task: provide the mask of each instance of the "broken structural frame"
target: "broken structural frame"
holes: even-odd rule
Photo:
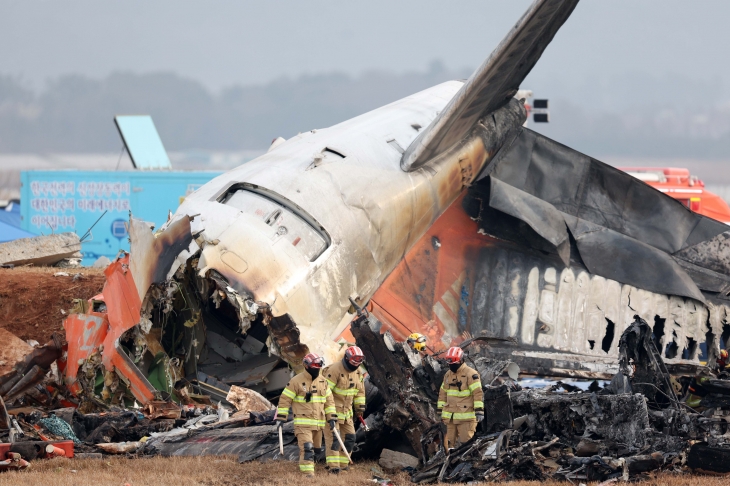
[[[185,217],[172,222],[155,235],[146,223],[130,218],[131,254],[122,254],[105,269],[106,282],[102,293],[83,303],[64,322],[69,348],[65,381],[72,393],[108,403],[130,404],[134,399],[143,404],[156,400],[172,400],[178,402],[211,402],[209,397],[224,398],[231,384],[242,385],[270,395],[284,388],[291,375],[290,367],[298,367],[309,348],[299,342],[299,332],[289,316],[273,317],[267,303],[253,301],[249,295],[235,290],[223,276],[211,269],[202,276],[196,271],[199,254],[190,229],[189,219]]]

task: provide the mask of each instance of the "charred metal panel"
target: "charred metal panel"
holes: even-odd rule
[[[704,241],[698,242],[684,248],[674,255],[677,259],[691,263],[725,277],[730,274],[730,232],[724,232]]]
[[[708,239],[725,231],[725,225],[692,212],[682,204],[628,174],[525,128],[520,128],[521,132],[510,147],[505,147],[495,163],[490,175],[514,187],[548,203],[564,213],[629,236],[668,253],[674,253],[695,241]]]
[[[652,337],[652,330],[645,320],[636,315],[632,323],[621,336],[619,347],[620,353],[619,364],[622,375],[630,378],[632,391],[637,392],[645,397],[649,402],[662,408],[669,406],[679,408],[678,398],[670,381],[670,375]]]
[[[565,264],[569,264],[570,248],[568,240],[568,233],[563,216],[555,207],[525,192],[517,190],[493,177],[489,179],[491,184],[490,190],[489,205],[493,208],[527,223],[532,229],[556,248]]]
[[[694,281],[670,255],[645,243],[612,230],[578,219],[567,218],[573,236],[583,262],[593,273],[651,290],[693,298],[704,302],[704,297]]]
[[[560,437],[568,442],[577,443],[581,437],[589,437],[604,441],[606,446],[610,445],[616,448],[629,447],[637,451],[642,449],[647,441],[647,430],[651,430],[646,402],[643,396],[627,394],[610,396],[590,394],[561,394],[549,395],[535,391],[525,391],[512,394],[512,403],[515,415],[524,415],[529,417],[529,435],[548,438],[558,433]]]
[[[618,340],[621,333],[633,320],[633,314],[637,313],[652,324],[660,320],[664,321],[664,333],[660,339],[665,358],[684,358],[695,363],[699,362],[699,349],[690,343],[704,343],[707,339],[709,312],[703,304],[694,300],[657,294],[597,276],[580,267],[561,268],[560,264],[522,249],[501,245],[485,247],[481,252],[476,263],[474,279],[476,285],[472,292],[483,297],[473,301],[469,309],[469,332],[474,335],[484,334],[494,336],[518,338],[525,356],[539,356],[539,351],[574,353],[585,356],[616,357]]]
[[[480,225],[488,234],[524,243],[543,251],[547,242],[556,248],[558,242],[564,245],[558,251],[567,265],[569,252],[571,258],[584,264],[592,273],[659,293],[688,297],[704,302],[705,298],[697,287],[716,292],[730,287],[727,268],[723,261],[720,239],[724,242],[725,225],[692,212],[677,201],[625,173],[524,128],[518,128],[518,134],[500,153],[480,177],[489,176],[490,181],[481,181],[470,193],[470,198],[488,200],[488,206],[504,214],[487,211],[486,204],[468,200],[465,209],[480,220]],[[570,253],[560,237],[567,224],[576,244]],[[682,266],[675,261],[673,254],[682,259]],[[711,258],[707,253],[711,248],[717,256]],[[529,232],[522,228],[525,224],[530,226]]]
[[[167,279],[175,261],[182,252],[188,249],[192,241],[192,236],[190,230],[190,220],[186,218],[180,218],[166,226],[164,231],[153,234],[147,223],[130,217],[129,229],[131,254],[129,264],[140,300],[144,298],[150,285],[154,283],[162,283]]]
[[[408,268],[429,267],[429,272],[414,273],[407,270],[405,265],[398,267],[373,297],[376,306],[373,311],[389,330],[403,327],[429,335],[429,345],[436,351],[472,336],[515,337],[519,343],[518,349],[493,344],[492,351],[496,356],[516,360],[525,372],[590,377],[608,377],[617,371],[618,342],[622,333],[638,313],[656,332],[657,346],[670,367],[682,363],[700,366],[700,344],[705,344],[710,356],[718,354],[720,347],[719,337],[727,320],[728,308],[721,303],[703,303],[693,299],[651,292],[594,274],[575,260],[567,268],[556,253],[544,253],[519,244],[496,240],[477,231],[481,223],[466,218],[458,200],[417,244],[405,260]],[[409,289],[423,288],[434,285],[436,298],[430,314],[424,316],[419,294]],[[459,297],[456,315],[442,298],[443,294]],[[426,255],[423,249],[432,241],[439,241],[438,250]],[[434,278],[434,283],[419,280]]]
[[[280,456],[278,438],[275,425],[263,425],[252,427],[227,428],[215,430],[200,430],[176,436],[151,439],[146,447],[148,453],[158,454],[164,456],[201,456],[234,455],[240,456],[241,462],[252,460],[260,460],[281,459],[293,461],[299,457],[299,449],[295,442],[292,425],[286,424],[283,431],[284,456]]]
[[[730,449],[719,447],[712,447],[705,443],[697,443],[691,447],[687,456],[687,465],[694,470],[698,472],[704,472],[726,474],[730,473]]]

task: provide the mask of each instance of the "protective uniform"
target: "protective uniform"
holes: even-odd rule
[[[294,430],[300,450],[299,468],[301,472],[309,476],[314,475],[314,465],[315,449],[320,449],[322,445],[322,436],[325,430],[331,440],[331,429],[325,425],[329,421],[335,421],[337,417],[333,394],[328,385],[327,381],[321,373],[314,379],[307,370],[292,378],[283,391],[279,400],[277,412],[277,420],[286,421],[291,406],[293,414]]]
[[[354,419],[362,416],[366,408],[366,401],[364,384],[365,374],[358,366],[364,361],[364,356],[359,348],[353,346],[346,351],[346,356],[340,361],[324,369],[322,373],[327,380],[330,389],[333,393],[338,422],[338,431],[348,452],[352,454],[356,437],[354,423]],[[326,441],[326,455],[327,465],[331,468],[342,468],[347,469],[349,465],[347,457],[340,450],[339,444],[333,435],[334,442]]]
[[[439,392],[437,408],[441,413],[442,420],[447,426],[447,448],[454,448],[458,440],[465,444],[475,433],[477,424],[484,416],[483,392],[478,372],[464,364],[459,353],[459,361],[452,364],[454,368],[458,367],[455,372],[450,369],[446,373]],[[460,354],[462,349],[456,347]]]

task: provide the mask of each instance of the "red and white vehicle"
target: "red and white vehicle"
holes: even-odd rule
[[[620,167],[619,169],[624,171],[641,180],[660,191],[681,202],[691,210],[695,212],[730,225],[730,206],[719,196],[705,189],[704,182],[696,176],[692,176],[687,168],[632,167]]]

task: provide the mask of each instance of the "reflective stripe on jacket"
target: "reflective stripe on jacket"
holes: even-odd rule
[[[447,371],[440,389],[437,405],[437,409],[441,411],[441,416],[443,420],[466,421],[476,420],[475,412],[484,410],[483,395],[479,374],[473,369],[463,363],[456,372]]]
[[[359,368],[352,372],[348,370],[342,361],[340,361],[325,368],[322,373],[327,380],[328,386],[333,391],[335,407],[337,411],[338,419],[342,421],[349,419],[353,417],[353,407],[355,413],[364,413],[366,406],[366,401],[364,383],[365,374]]]
[[[277,417],[286,420],[291,406],[294,417],[294,425],[318,427],[324,427],[327,420],[336,419],[337,415],[332,391],[330,390],[326,380],[321,373],[314,381],[306,371],[293,377],[283,391],[280,397],[277,410]],[[307,401],[307,393],[311,394]]]

